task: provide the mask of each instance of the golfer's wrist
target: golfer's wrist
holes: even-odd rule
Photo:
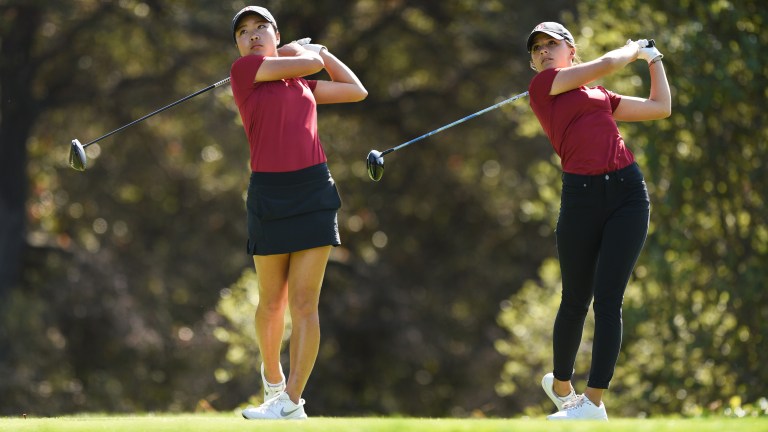
[[[319,44],[307,44],[303,45],[304,49],[315,53],[320,54],[324,51],[327,51],[327,47],[323,45]]]

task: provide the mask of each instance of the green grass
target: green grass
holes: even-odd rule
[[[681,419],[612,419],[609,423],[595,422],[548,422],[543,419],[434,419],[408,418],[339,418],[315,417],[303,422],[287,421],[247,421],[234,414],[207,414],[201,415],[185,414],[178,415],[103,416],[97,415],[45,418],[0,418],[0,431],[27,432],[35,431],[98,432],[174,432],[178,431],[191,432],[270,431],[349,432],[356,431],[375,432],[400,432],[404,431],[435,432],[461,431],[472,432],[560,432],[615,432],[619,431],[676,432],[757,432],[768,431],[768,418],[745,418],[741,419],[721,418]]]

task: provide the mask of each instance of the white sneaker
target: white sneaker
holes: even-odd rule
[[[578,395],[574,400],[564,404],[563,409],[554,414],[547,416],[547,420],[597,420],[608,421],[608,419],[604,404],[601,402],[599,408],[584,395]]]
[[[558,411],[562,411],[564,404],[574,400],[577,397],[573,388],[571,388],[571,392],[567,395],[562,397],[557,395],[554,391],[553,387],[554,381],[554,377],[553,373],[547,373],[542,379],[541,384],[543,389],[547,395],[556,406]]]
[[[293,403],[287,393],[281,392],[276,396],[268,400],[258,407],[248,407],[242,411],[242,415],[245,419],[298,420],[306,420],[307,416],[303,407],[305,403],[304,399],[300,399],[298,404]]]
[[[264,392],[264,401],[271,399],[285,391],[286,385],[286,379],[283,373],[282,367],[280,364],[280,369],[281,381],[276,384],[272,384],[268,382],[265,377],[264,370],[264,365],[262,362],[261,367],[261,373]]]

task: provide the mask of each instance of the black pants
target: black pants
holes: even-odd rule
[[[593,176],[576,175],[564,173],[560,212],[557,225],[556,236],[563,286],[561,302],[555,322],[553,339],[554,363],[554,377],[565,382],[571,379],[575,361],[590,303],[594,299],[595,328],[588,387],[607,389],[613,375],[622,340],[622,306],[625,289],[647,236],[650,211],[650,203],[645,181],[636,163],[615,172]]]

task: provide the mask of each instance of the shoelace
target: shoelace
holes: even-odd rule
[[[570,410],[578,408],[582,406],[586,401],[586,397],[583,395],[577,395],[575,399],[572,400],[565,403],[564,404],[562,409],[565,410]]]
[[[263,402],[261,406],[259,408],[267,409],[276,404],[281,394],[279,392],[278,394],[271,398]]]
[[[264,402],[260,407],[267,409],[274,405],[278,404],[279,401],[282,394],[286,393],[284,392],[280,392],[272,398]],[[300,399],[298,404],[296,404],[297,407],[301,407],[301,406],[305,405],[305,401],[302,397],[302,399]]]

